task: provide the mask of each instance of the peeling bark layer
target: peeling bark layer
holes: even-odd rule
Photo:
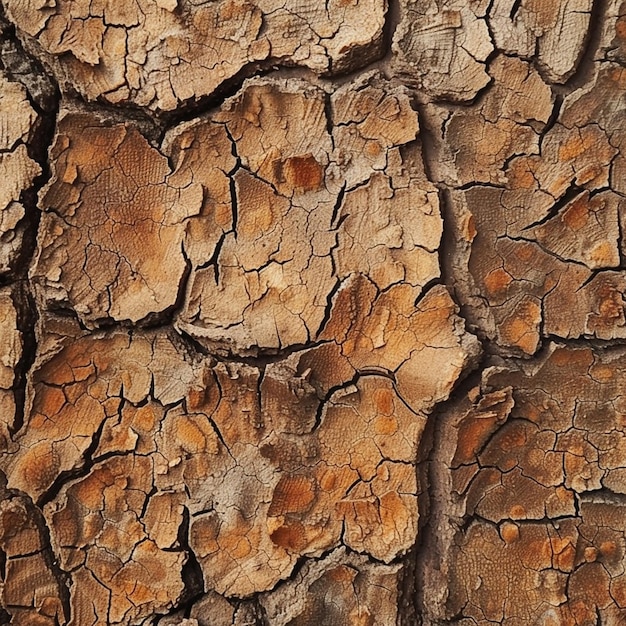
[[[26,210],[24,204],[24,194],[32,188],[35,178],[41,174],[41,167],[29,153],[29,144],[35,139],[38,116],[28,100],[26,89],[19,82],[10,80],[4,73],[0,72],[0,92],[2,96],[0,103],[0,176],[4,182],[0,190],[0,276],[5,275],[15,270],[19,259],[24,237]]]
[[[0,1],[0,624],[47,626],[310,626],[620,624],[626,620],[626,501],[624,216],[626,124],[626,4],[619,0],[435,0],[295,2],[288,6],[262,0]]]
[[[623,596],[624,558],[623,495],[626,490],[624,483],[621,391],[624,354],[621,350],[607,354],[590,348],[551,347],[537,365],[523,371],[495,367],[485,372],[478,398],[457,423],[461,437],[451,466],[453,491],[463,500],[464,516],[470,523],[452,544],[449,610],[454,614],[462,613],[478,624],[552,621],[561,624],[596,623],[619,623],[626,618]],[[466,441],[471,431],[475,445],[469,450]],[[484,581],[480,588],[473,582],[479,577]],[[497,573],[489,564],[499,562]]]
[[[304,66],[323,74],[345,71],[360,67],[380,55],[386,7],[384,0],[361,0],[355,3],[336,0],[323,4],[309,0],[302,0],[290,6],[269,0],[220,0],[216,2],[184,0],[135,0],[123,6],[114,0],[92,3],[79,0],[64,0],[53,5],[44,1],[26,2],[6,0],[6,11],[29,47],[51,65],[58,80],[90,100],[101,99],[112,103],[129,102],[157,111],[170,111],[188,101],[211,95],[224,83],[242,71],[261,62]]]

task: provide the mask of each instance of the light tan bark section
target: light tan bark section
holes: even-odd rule
[[[478,315],[488,321],[489,333],[500,345],[519,354],[535,354],[543,337],[554,336],[564,338],[596,337],[602,339],[624,338],[623,277],[619,269],[621,262],[621,221],[624,210],[621,183],[622,156],[620,150],[626,117],[615,103],[624,92],[625,78],[623,68],[613,63],[598,63],[587,87],[568,96],[552,121],[551,92],[536,70],[521,61],[499,56],[492,65],[495,83],[479,104],[467,111],[454,112],[444,124],[445,149],[442,174],[450,185],[464,189],[452,195],[461,215],[465,210],[467,226],[458,235],[469,243],[470,253],[467,262],[474,284],[459,287]]]
[[[10,289],[0,289],[0,427],[0,450],[5,451],[10,445],[10,437],[9,430],[15,427],[16,408],[13,389],[15,382],[15,371],[22,357],[22,335],[18,328],[17,313]]]
[[[343,356],[321,363],[314,348],[267,367],[264,373],[251,366],[220,363],[191,354],[178,338],[161,332],[88,336],[72,340],[33,373],[32,404],[26,423],[14,438],[17,449],[2,458],[10,489],[19,489],[42,506],[61,569],[71,572],[72,624],[106,623],[130,624],[173,607],[183,591],[182,568],[192,550],[202,567],[205,588],[229,596],[245,596],[269,589],[289,574],[300,556],[318,556],[341,543],[388,563],[408,550],[415,542],[418,518],[415,460],[427,413],[434,403],[445,399],[476,347],[464,333],[446,291],[438,287],[427,294],[407,329],[399,331],[395,317],[377,328],[387,328],[388,339],[367,357],[359,341]],[[448,353],[449,370],[440,370],[437,378],[415,371],[435,343]],[[345,318],[347,335],[328,345],[350,346],[353,331],[369,335],[361,320]],[[329,368],[340,375],[332,384],[342,390],[322,394]],[[397,369],[397,388],[393,381],[393,369]]]
[[[62,305],[67,301],[85,321],[95,323],[103,319],[139,321],[151,313],[160,313],[175,303],[186,264],[182,249],[186,218],[199,214],[202,203],[202,187],[191,180],[179,181],[172,175],[166,157],[153,148],[138,131],[121,125],[107,126],[88,115],[67,114],[59,123],[57,137],[51,156],[55,164],[55,177],[42,197],[44,209],[39,244],[40,254],[33,277],[48,287],[48,300]]]
[[[540,0],[495,0],[490,12],[490,22],[497,48],[505,53],[527,58],[534,58],[543,75],[551,82],[564,83],[575,71],[583,51],[588,31],[594,0],[564,0],[553,2],[544,2]]]
[[[395,59],[394,69],[405,82],[414,86],[427,97],[450,102],[470,102],[491,82],[492,74],[489,60],[494,50],[524,59],[534,58],[544,78],[551,83],[563,83],[574,73],[583,54],[588,35],[593,0],[557,0],[550,2],[539,0],[479,0],[472,2],[461,0],[430,0],[423,2],[408,0],[400,4],[401,20],[394,35],[393,48]]]
[[[304,82],[251,81],[240,94],[208,117],[170,130],[159,152],[137,130],[84,115],[67,113],[61,119],[53,150],[54,176],[42,197],[44,212],[37,264],[33,274],[50,306],[71,307],[89,327],[108,320],[137,322],[166,312],[180,299],[183,275],[192,272],[177,326],[215,350],[244,354],[266,349],[277,350],[317,340],[321,336],[333,295],[351,275],[367,275],[380,290],[407,283],[419,297],[422,287],[439,276],[437,252],[442,230],[436,191],[415,160],[406,164],[398,148],[417,139],[418,118],[403,90],[391,88],[373,75],[330,95]]]
[[[23,202],[23,193],[31,188],[35,179],[41,172],[40,166],[29,156],[28,147],[33,137],[37,122],[37,115],[28,101],[25,88],[18,82],[10,81],[4,73],[0,71],[0,146],[0,205],[0,276],[15,268],[15,261],[19,254],[24,234],[21,222],[25,216],[25,208]]]
[[[7,12],[37,55],[50,63],[63,87],[76,90],[89,100],[100,98],[111,103],[130,102],[157,112],[174,110],[183,103],[211,95],[224,83],[252,64],[267,61],[288,65],[301,65],[320,73],[343,71],[361,66],[380,55],[386,8],[385,0],[361,0],[357,2],[302,0],[287,5],[273,0],[223,0],[199,3],[188,0],[133,0],[122,5],[116,0],[60,0],[53,4],[42,1],[6,0]]]

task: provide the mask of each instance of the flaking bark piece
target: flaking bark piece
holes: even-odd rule
[[[587,191],[583,191],[568,203],[558,215],[530,230],[532,236],[544,249],[558,257],[582,264],[592,271],[615,268],[620,267],[620,218],[618,212],[624,210],[620,197],[611,191],[602,192],[592,195]]]
[[[63,603],[62,581],[58,580],[58,571],[53,571],[52,560],[43,526],[44,522],[40,512],[28,498],[8,491],[3,487],[0,487],[0,552],[3,556],[2,584],[0,584],[0,605],[11,607],[12,618],[11,623],[17,626],[54,626],[67,623]]]
[[[447,148],[453,156],[455,175],[449,183],[455,185],[483,184],[502,185],[506,180],[504,164],[516,154],[535,154],[539,153],[540,131],[548,121],[553,109],[553,97],[549,86],[544,82],[539,74],[529,63],[517,58],[497,55],[489,65],[493,83],[483,97],[472,107],[453,111],[444,127],[444,137]]]
[[[451,174],[450,183],[464,185],[453,197],[460,210],[466,207],[472,215],[467,235],[471,249],[468,263],[475,289],[461,285],[459,291],[489,335],[508,353],[533,355],[545,337],[617,339],[626,336],[623,300],[624,278],[621,271],[623,198],[620,189],[622,162],[620,147],[626,132],[626,118],[619,105],[625,90],[624,71],[611,63],[598,63],[587,86],[567,97],[554,120],[546,127],[550,96],[539,76],[522,61],[498,57],[493,63],[495,84],[480,102],[480,115],[473,111],[455,112],[444,126],[444,137],[455,146],[456,182]],[[499,145],[495,132],[499,127],[504,137],[516,134],[514,143]],[[486,155],[481,142],[474,142],[475,133],[483,133],[488,141]],[[503,101],[503,115],[493,114]]]
[[[32,188],[34,181],[41,173],[41,166],[29,156],[29,147],[38,123],[38,117],[28,99],[26,90],[20,83],[11,81],[0,69],[0,178],[3,182],[0,186],[0,276],[16,268],[15,263],[20,252],[24,233],[24,225],[22,221],[26,214],[23,194]]]
[[[299,358],[298,373],[308,372],[308,380],[322,396],[360,372],[378,372],[393,375],[399,395],[415,412],[429,412],[435,404],[447,398],[454,384],[479,353],[478,344],[473,335],[466,334],[461,319],[457,317],[455,305],[444,286],[435,286],[416,304],[419,291],[408,285],[397,285],[378,295],[375,285],[362,276],[355,276],[336,295],[332,315],[322,337],[324,343],[303,353]]]
[[[11,447],[11,441],[9,431],[13,428],[16,415],[16,407],[14,394],[15,374],[16,369],[22,357],[23,342],[22,334],[18,328],[17,312],[10,289],[4,288],[0,290],[0,453]]]
[[[438,250],[442,229],[437,192],[418,166],[404,161],[399,148],[416,141],[419,125],[406,93],[371,74],[356,81],[355,90],[344,88],[330,95],[330,114],[325,93],[303,81],[254,80],[247,83],[242,91],[211,116],[211,123],[226,126],[240,164],[232,176],[232,202],[237,206],[232,232],[226,232],[214,259],[209,256],[192,273],[184,307],[175,325],[214,351],[242,354],[277,351],[317,340],[327,320],[333,294],[347,280],[359,275],[368,276],[380,290],[407,283],[415,288],[415,299],[426,284],[439,277]],[[175,142],[176,128],[166,141]],[[202,123],[185,130],[202,129]]]
[[[475,462],[476,458],[495,431],[508,417],[514,405],[512,388],[508,387],[485,395],[478,400],[457,423],[458,437],[456,450],[451,465],[452,469],[457,469],[461,466]]]
[[[459,535],[452,553],[450,594],[448,604],[450,615],[461,616],[480,626],[496,623],[511,626],[523,623],[554,623],[569,626],[598,623],[622,623],[626,617],[624,605],[624,503],[611,497],[591,497],[580,502],[580,516],[540,523],[504,521],[496,527],[482,521],[472,522],[464,536]]]
[[[626,363],[623,350],[607,353],[589,348],[574,348],[552,345],[544,359],[526,371],[501,369],[488,370],[484,375],[483,388],[489,391],[462,421],[455,458],[466,466],[453,470],[453,476],[458,476],[457,487],[466,494],[466,515],[476,515],[496,523],[509,519],[528,520],[555,519],[576,514],[575,500],[590,492],[606,489],[618,494],[625,493],[626,436],[621,419],[623,408],[623,373]],[[505,420],[500,419],[489,427],[487,441],[482,434],[485,422],[483,405],[511,389],[514,403]],[[468,481],[467,467],[475,465]]]
[[[568,575],[574,569],[579,520],[568,518],[555,522],[543,524],[506,522],[497,527],[481,521],[472,523],[463,536],[459,536],[453,554],[448,608],[451,615],[468,618],[466,623],[481,626],[496,623],[508,626],[537,623],[554,623],[572,626],[579,623],[567,609]]]
[[[543,2],[539,0],[496,0],[492,5],[489,14],[489,21],[497,49],[509,54],[525,58],[533,58],[544,76],[551,82],[559,84],[565,83],[575,72],[584,53],[587,40],[594,0],[556,0],[552,2]]]
[[[403,80],[426,92],[429,97],[456,102],[471,101],[490,81],[486,66],[486,62],[493,49],[486,20],[486,13],[489,3],[484,0],[470,3],[459,0],[430,0],[426,2],[411,0],[402,5],[401,20],[393,38],[394,66]]]
[[[105,125],[92,115],[68,113],[60,120],[51,157],[54,164],[54,176],[42,195],[41,204],[43,212],[39,236],[39,252],[33,278],[44,290],[44,297],[55,306],[73,307],[86,324],[95,325],[105,319],[138,321],[151,314],[164,312],[175,303],[186,264],[182,248],[186,218],[201,212],[203,190],[199,183],[173,176],[166,158],[150,145],[136,129],[122,125]]]
[[[254,64],[262,62],[305,66],[320,74],[343,72],[361,67],[380,55],[387,4],[384,0],[361,0],[355,3],[332,0],[326,4],[311,0],[300,0],[287,6],[272,0],[220,0],[216,2],[195,2],[191,0],[134,0],[121,7],[116,0],[88,3],[77,0],[61,0],[53,5],[39,0],[25,4],[19,0],[9,0],[6,4],[7,13],[32,51],[51,67],[64,90],[78,92],[89,100],[101,99],[110,103],[131,103],[157,111],[172,111],[181,105],[211,95],[223,84]]]
[[[211,254],[223,232],[232,227],[232,210],[227,172],[234,167],[230,141],[221,126],[206,126],[197,131],[191,139],[183,126],[177,140],[164,148],[165,154],[152,147],[136,129],[122,125],[108,125],[94,115],[66,113],[61,119],[52,153],[55,175],[42,195],[43,216],[39,236],[39,254],[33,277],[43,290],[43,296],[54,306],[69,306],[75,309],[85,324],[93,326],[107,319],[136,321],[166,311],[175,304],[188,263]]]
[[[261,595],[260,600],[268,620],[274,626],[303,626],[344,624],[350,626],[365,624],[373,626],[382,626],[394,621],[398,612],[398,593],[400,570],[399,565],[384,565],[370,562],[361,555],[349,554],[340,548],[319,561],[307,562],[292,581],[287,582],[274,592]]]

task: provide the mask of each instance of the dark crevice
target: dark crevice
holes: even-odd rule
[[[63,93],[64,104],[66,108],[73,112],[81,113],[96,117],[101,125],[110,127],[116,125],[130,126],[138,130],[151,146],[159,150],[168,129],[164,120],[158,117],[153,117],[146,111],[132,104],[113,104],[100,100],[93,102],[85,102],[81,95],[66,86]]]
[[[522,229],[523,231],[530,230],[544,224],[557,216],[570,204],[579,198],[584,194],[589,192],[575,184],[573,184],[568,187],[563,195],[557,199],[548,212],[541,219],[526,226]],[[511,239],[516,239],[513,237],[508,237]]]
[[[619,267],[621,269],[626,269],[626,248],[625,243],[626,231],[626,227],[623,212],[618,209],[617,214],[618,229],[619,237],[618,243]]]
[[[383,48],[386,52],[383,60],[388,61],[390,65],[394,61],[394,56],[392,50],[394,37],[397,29],[402,20],[402,4],[401,0],[387,0],[387,11],[383,33]],[[389,79],[393,78],[392,74],[385,76]]]
[[[150,313],[137,324],[138,327],[149,329],[157,328],[165,326],[170,326],[174,321],[178,313],[181,311],[185,304],[187,289],[192,273],[192,264],[185,251],[184,247],[184,243],[181,243],[181,249],[182,255],[185,261],[185,267],[178,283],[178,289],[176,298],[174,302],[163,310],[159,312]]]
[[[438,251],[441,276],[436,282],[442,282],[448,289],[460,309],[459,314],[466,321],[467,330],[473,333],[482,341],[489,345],[489,330],[486,326],[488,315],[487,304],[468,294],[466,290],[471,289],[472,279],[467,270],[463,260],[468,255],[467,242],[463,242],[459,236],[459,230],[453,196],[453,190],[446,184],[438,180],[432,166],[438,162],[439,142],[443,140],[438,135],[438,131],[422,105],[418,107],[424,167],[426,176],[438,188],[439,207],[443,223],[442,237]]]
[[[25,214],[15,228],[16,232],[21,233],[22,241],[19,252],[13,260],[9,272],[0,279],[1,283],[10,285],[13,302],[17,312],[17,327],[22,337],[22,355],[14,371],[14,395],[16,407],[15,421],[8,428],[12,435],[22,427],[25,420],[27,379],[28,373],[35,360],[37,344],[35,329],[38,317],[36,302],[28,278],[29,269],[37,244],[37,235],[41,213],[38,207],[38,193],[50,179],[51,173],[48,161],[48,149],[53,140],[60,99],[59,87],[46,73],[40,63],[26,54],[16,36],[14,27],[5,20],[3,8],[0,4],[0,66],[10,80],[18,82],[25,87],[28,100],[39,116],[27,144],[28,155],[39,164],[42,173],[34,179],[32,187],[22,192],[20,198]]]
[[[331,399],[333,395],[342,390],[344,390],[356,384],[356,383],[363,374],[359,372],[356,372],[351,380],[334,386],[329,389],[320,400],[316,412],[314,423],[311,432],[314,432],[319,429],[322,423],[324,414],[328,403]]]
[[[594,0],[592,4],[588,30],[586,36],[575,64],[575,68],[571,76],[567,78],[566,82],[560,86],[564,93],[570,93],[585,86],[592,78],[596,68],[596,59],[601,43],[603,27],[609,6],[609,0]]]
[[[450,466],[456,441],[453,421],[459,414],[459,408],[471,389],[480,385],[482,373],[490,363],[489,356],[484,356],[481,362],[459,382],[447,400],[439,404],[430,415],[419,445],[417,469],[419,492],[420,527],[415,552],[416,565],[415,574],[415,586],[412,590],[421,622],[425,626],[435,626],[446,612],[447,588],[447,572],[441,570],[441,565],[447,563],[447,552],[452,546],[452,537],[458,529],[454,524],[453,514],[456,507],[455,497],[450,486]]]
[[[15,403],[15,419],[9,426],[9,432],[12,436],[23,427],[26,417],[26,405],[28,378],[28,374],[35,360],[37,345],[35,330],[37,319],[37,310],[35,302],[27,282],[22,280],[14,285],[12,291],[13,300],[17,313],[17,327],[21,334],[22,342],[22,356],[14,371],[14,384],[13,391]]]
[[[0,5],[0,65],[10,79],[18,81],[25,87],[32,106],[43,117],[54,116],[58,107],[59,93],[57,84],[44,69],[40,62],[25,52],[21,43],[16,35],[15,27],[7,21],[1,2]]]
[[[149,505],[152,497],[158,493],[158,489],[153,485],[152,489],[147,493],[140,513],[138,516],[138,519],[143,520],[144,519]]]
[[[92,437],[90,444],[82,455],[82,464],[78,467],[67,470],[60,471],[52,483],[38,499],[36,503],[39,509],[43,509],[45,505],[53,501],[59,494],[65,485],[69,482],[88,475],[93,467],[95,463],[120,454],[116,452],[108,453],[97,458],[93,458],[93,455],[96,451],[100,443],[101,436],[107,421],[105,418],[100,424],[97,430]]]
[[[328,341],[313,341],[308,343],[292,344],[287,347],[278,349],[258,348],[257,354],[251,354],[252,350],[244,354],[234,352],[225,345],[221,345],[216,341],[207,340],[205,345],[200,333],[196,338],[187,330],[176,327],[176,330],[195,352],[214,358],[218,362],[245,364],[258,369],[273,363],[277,363],[285,360],[295,353],[306,351],[328,343]]]
[[[176,329],[179,335],[185,342],[186,346],[190,348],[192,352],[200,354],[204,356],[210,356],[210,352],[204,345],[191,335],[184,330],[180,329]]]
[[[161,139],[167,130],[184,122],[193,120],[221,107],[225,101],[239,94],[246,80],[270,77],[286,80],[303,79],[321,87],[343,84],[372,69],[380,68],[384,62],[374,45],[369,54],[362,47],[355,50],[355,58],[360,59],[357,67],[347,66],[346,70],[336,69],[326,74],[319,75],[307,67],[298,65],[286,59],[271,58],[266,60],[247,64],[233,76],[220,84],[212,94],[196,98],[180,103],[175,111],[155,111],[156,121],[162,125]],[[119,105],[103,105],[104,109],[119,110]],[[132,104],[125,104],[123,110],[137,106]]]
[[[334,128],[334,114],[332,104],[331,93],[325,93],[324,96],[325,120],[326,122],[326,130],[330,139],[333,151],[336,147],[335,144],[335,140],[333,132]],[[342,190],[345,190],[345,182]]]
[[[175,111],[159,112],[154,113],[162,125],[161,141],[166,131],[184,122],[191,121],[208,114],[222,106],[225,101],[237,95],[241,90],[245,81],[251,78],[262,78],[275,73],[280,73],[280,77],[305,77],[315,82],[319,82],[319,77],[307,68],[284,64],[275,59],[257,62],[245,66],[236,74],[222,83],[212,94],[180,103]],[[136,105],[126,103],[125,107]],[[117,105],[108,105],[113,108]]]
[[[237,189],[234,176],[229,176],[229,188],[231,201],[232,219],[232,231],[235,241],[237,240],[237,230],[239,223],[239,210]],[[219,265],[218,260],[222,247],[221,245],[216,248],[213,256],[214,260],[215,274],[215,278],[216,284],[219,284],[220,279],[219,270]],[[221,240],[222,246],[225,238]]]
[[[315,337],[319,337],[324,331],[331,318],[331,317],[335,302],[334,303],[335,297],[343,285],[347,282],[338,278],[337,278],[335,283],[331,289],[330,289],[326,298],[326,303],[323,317],[315,336]],[[333,275],[337,276],[335,265],[334,257],[331,249],[332,271]]]
[[[518,12],[521,7],[522,3],[522,0],[514,0],[513,4],[512,4],[510,12],[509,17],[512,21],[514,21]]]
[[[453,188],[458,191],[468,191],[477,188],[495,189],[496,190],[502,191],[506,188],[502,185],[483,181],[479,182],[472,181]],[[516,154],[511,156],[509,160],[513,160],[521,155]]]
[[[486,349],[480,362],[475,362],[462,374],[448,400],[437,405],[429,417],[419,445],[416,470],[419,488],[420,527],[414,557],[414,571],[410,566],[405,568],[400,606],[414,604],[415,616],[400,626],[409,625],[411,619],[426,626],[437,624],[446,611],[447,573],[440,569],[446,561],[446,552],[450,547],[454,529],[449,517],[451,492],[448,482],[450,478],[448,456],[454,440],[448,423],[454,415],[454,409],[472,388],[480,384],[481,373],[491,358]],[[462,259],[469,253],[458,237],[457,218],[451,188],[437,180],[433,167],[438,161],[440,137],[423,107],[418,105],[424,167],[426,175],[438,188],[440,210],[443,222],[443,234],[439,249],[439,262],[442,280],[460,307],[460,314],[483,342],[488,331],[483,326],[483,320],[465,300],[468,276],[466,270],[460,270],[464,265]]]
[[[184,506],[183,511],[183,518],[178,530],[178,544],[186,553],[187,559],[182,568],[181,575],[184,585],[184,591],[176,608],[185,610],[185,617],[189,617],[193,603],[199,599],[205,590],[202,568],[195,554],[189,545],[188,536],[189,538],[190,516],[188,508]]]
[[[556,125],[558,123],[560,116],[564,99],[563,95],[557,92],[552,85],[553,98],[554,97],[552,110],[548,119],[544,127],[540,130],[538,142],[539,150],[539,154],[542,155],[544,140]]]
[[[214,268],[216,284],[219,284],[220,277],[219,270],[218,259],[225,242],[226,238],[229,234],[233,234],[232,230],[223,232],[218,241],[212,254],[209,259],[194,267],[194,272],[212,267]]]
[[[618,493],[605,488],[597,489],[598,490],[589,491],[579,494],[578,497],[581,503],[593,503],[612,504],[621,508],[626,507],[626,494]]]
[[[421,155],[425,174],[427,179],[437,186],[439,182],[432,165],[438,162],[439,144],[443,140],[439,133],[444,129],[438,129],[431,123],[431,119],[427,114],[424,106],[416,101],[415,106],[417,111],[420,131],[419,139],[418,143],[421,147]]]
[[[50,570],[53,574],[59,588],[59,597],[66,622],[69,622],[71,617],[70,592],[71,580],[69,574],[62,570],[59,564],[59,560],[53,552],[49,529],[39,511],[35,512],[39,518],[38,523],[44,547],[43,553],[44,559]]]
[[[605,268],[596,268],[591,270],[587,278],[576,288],[575,293],[577,293],[587,287],[591,283],[599,276],[604,274],[609,271],[611,271],[615,268]],[[584,263],[579,262],[575,262],[570,259],[567,261],[555,254],[547,250],[541,246],[539,246],[542,250],[548,254],[552,254],[554,257],[563,262],[568,262],[588,269]]]
[[[346,190],[346,183],[345,180],[342,186],[337,195],[337,198],[333,210],[330,222],[332,230],[338,230],[341,225],[345,220],[348,216],[347,215],[339,217],[345,196]]]
[[[335,550],[339,549],[336,545],[323,551],[318,556],[317,554],[314,558],[305,556],[298,558],[288,576],[280,580],[270,589],[262,593],[270,594],[280,588],[286,581],[296,581],[299,576],[303,573],[306,566],[312,562],[321,562],[331,555]]]

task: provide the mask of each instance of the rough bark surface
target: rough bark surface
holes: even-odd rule
[[[272,0],[0,0],[0,624],[27,626],[358,626],[617,625],[626,623],[626,286],[626,3],[621,0],[338,0],[277,3]]]

